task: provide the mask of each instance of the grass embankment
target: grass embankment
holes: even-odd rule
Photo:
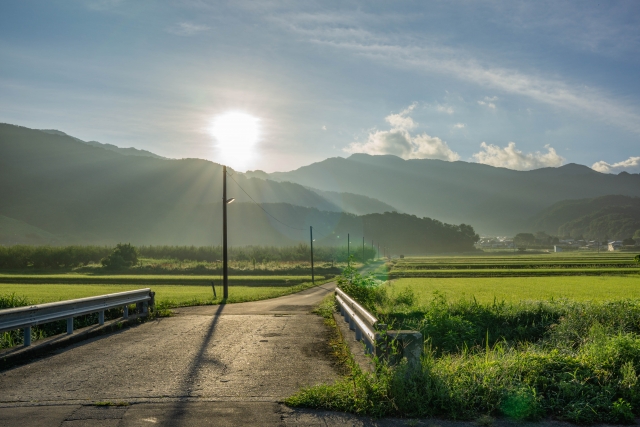
[[[307,388],[286,400],[289,405],[341,410],[377,416],[442,417],[453,419],[476,419],[482,416],[505,416],[516,419],[537,419],[548,417],[580,423],[632,423],[640,410],[640,300],[606,298],[595,281],[579,289],[579,278],[575,278],[573,297],[582,301],[559,300],[522,302],[535,287],[511,288],[511,301],[494,301],[491,288],[483,299],[472,299],[473,289],[466,288],[468,298],[449,300],[443,294],[427,297],[420,286],[407,281],[397,289],[379,286],[356,275],[351,283],[343,279],[341,286],[393,328],[420,330],[425,338],[425,353],[419,366],[409,366],[405,363],[392,366],[377,360],[375,373],[368,374],[355,369],[347,376],[333,384]],[[547,284],[545,289],[550,290],[555,285]]]

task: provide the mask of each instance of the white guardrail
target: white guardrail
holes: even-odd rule
[[[0,333],[18,329],[24,329],[24,347],[29,346],[31,342],[31,327],[64,319],[67,319],[67,334],[73,334],[73,318],[84,315],[95,313],[99,313],[99,324],[104,325],[104,314],[105,310],[121,307],[125,308],[123,318],[127,319],[129,314],[128,309],[129,304],[136,304],[138,311],[145,315],[147,314],[149,305],[153,306],[155,293],[148,288],[138,290],[115,293],[92,297],[36,305],[32,306],[7,309],[0,310]]]
[[[378,319],[375,317],[343,291],[336,287],[335,296],[341,314],[349,324],[349,328],[355,331],[356,341],[363,341],[366,345],[366,352],[370,354],[374,354],[377,343],[380,339],[380,335],[377,331],[378,328],[387,326],[378,323]]]
[[[381,349],[381,344],[391,341],[397,341],[399,345],[397,347],[401,352],[401,356],[406,358],[410,364],[420,363],[423,344],[422,335],[420,332],[407,330],[386,330],[388,325],[379,323],[378,319],[342,290],[336,287],[335,296],[340,312],[340,313],[349,324],[349,328],[355,331],[355,337],[357,341],[361,341],[365,343],[365,353],[372,354],[376,356],[390,356],[389,354],[385,354],[388,348]]]

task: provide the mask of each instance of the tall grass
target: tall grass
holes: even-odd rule
[[[376,416],[398,415],[408,417],[430,416],[469,420],[485,415],[499,415],[521,420],[533,420],[548,417],[579,423],[631,423],[640,413],[640,386],[638,380],[640,369],[640,300],[629,300],[598,303],[562,301],[515,303],[494,302],[489,304],[468,300],[449,301],[441,295],[435,295],[432,301],[418,306],[410,290],[397,293],[349,271],[340,283],[341,287],[393,328],[416,329],[423,333],[425,350],[420,364],[412,367],[404,362],[393,366],[383,360],[375,360],[376,370],[371,374],[355,369],[345,378],[333,384],[306,388],[287,400],[290,405],[342,410]]]

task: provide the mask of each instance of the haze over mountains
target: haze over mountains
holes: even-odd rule
[[[395,223],[410,224],[408,215],[374,215],[392,211],[431,218],[449,224],[470,224],[478,233],[508,235],[523,231],[538,231],[535,226],[550,232],[576,217],[562,216],[563,222],[534,216],[556,203],[567,200],[612,195],[640,196],[640,175],[629,174],[607,175],[576,164],[523,172],[472,163],[431,160],[403,160],[397,157],[355,154],[347,158],[331,158],[293,171],[268,174],[260,171],[233,174],[228,180],[229,196],[238,200],[230,206],[231,245],[259,244],[280,246],[308,240],[308,226],[313,225],[320,244],[341,244],[345,233],[352,233],[352,238],[374,238],[373,224],[384,224],[390,231]],[[0,243],[107,244],[128,241],[138,244],[184,244],[203,245],[220,244],[221,165],[198,159],[166,159],[143,150],[123,149],[105,144],[83,141],[58,131],[41,131],[0,123]],[[420,227],[445,230],[437,221],[421,223]],[[468,234],[465,229],[454,228],[456,233]]]
[[[640,196],[640,174],[629,174],[625,172],[615,175],[599,173],[583,165],[569,164],[556,168],[545,168],[528,171],[519,171],[460,161],[453,162],[425,159],[404,160],[398,157],[389,155],[375,156],[364,154],[354,154],[347,158],[331,158],[292,171],[268,174],[269,179],[293,182],[325,190],[356,193],[378,199],[390,204],[407,213],[434,218],[450,223],[470,223],[479,233],[493,235],[510,235],[532,228],[531,219],[536,213],[559,201],[613,195]]]

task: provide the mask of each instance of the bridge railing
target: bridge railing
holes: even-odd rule
[[[124,312],[123,318],[128,319],[128,306],[135,303],[139,312],[144,315],[148,314],[148,307],[154,305],[155,293],[148,288],[138,290],[122,292],[64,301],[0,310],[0,333],[18,329],[24,329],[24,346],[31,346],[31,328],[34,326],[67,319],[67,334],[73,334],[73,321],[74,317],[95,313],[99,313],[99,324],[104,325],[104,314],[105,310],[122,307]]]
[[[379,357],[384,356],[389,357],[388,351],[392,347],[397,348],[410,364],[415,364],[420,362],[423,344],[422,335],[420,332],[407,330],[387,330],[387,325],[380,323],[378,319],[361,305],[347,294],[339,288],[336,288],[335,297],[340,313],[349,324],[349,328],[355,332],[355,337],[357,341],[365,342],[365,352]],[[395,342],[397,346],[389,346],[389,342]]]

